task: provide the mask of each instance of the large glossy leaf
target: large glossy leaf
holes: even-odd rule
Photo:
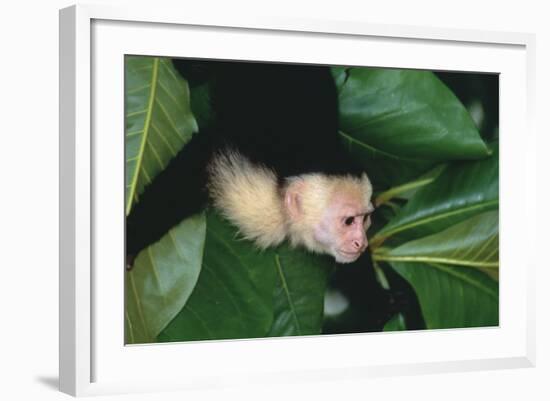
[[[438,232],[454,224],[487,210],[498,210],[498,146],[494,146],[492,156],[484,160],[472,162],[464,162],[454,163],[447,168],[431,183],[419,189],[408,202],[390,222],[372,238],[371,244],[375,249],[387,238],[398,234],[404,240],[419,238]]]
[[[363,68],[338,68],[332,69],[339,94],[341,136],[356,160],[364,166],[375,183],[385,186],[393,186],[410,180],[440,161],[483,158],[489,154],[489,150],[481,139],[473,121],[465,108],[449,89],[432,72],[407,70]]]
[[[472,327],[494,326],[499,324],[498,292],[498,284],[484,273],[470,267],[462,267],[431,263],[390,262],[393,268],[407,280],[415,289],[428,330],[429,329]]]
[[[158,341],[178,341],[262,337],[266,335],[273,321],[273,295],[276,276],[276,259],[273,251],[259,252],[251,242],[239,239],[235,228],[213,212],[209,212],[207,218],[207,235],[202,270],[194,291],[186,304],[176,317],[158,337]]]
[[[369,177],[375,186],[379,188],[387,188],[407,182],[433,167],[437,162],[426,160],[400,157],[375,148],[364,141],[344,131],[340,131],[339,133],[343,142],[351,157],[367,171]]]
[[[185,304],[191,294],[199,276],[201,267],[206,225],[204,215],[200,214],[190,217],[168,232],[162,239],[139,254],[132,270],[126,272],[125,289],[125,334],[127,343],[141,343],[154,342],[156,337],[177,314]]]
[[[125,60],[125,100],[126,122],[125,144],[126,150],[126,212],[128,213],[145,186],[155,177],[190,139],[193,132],[197,131],[197,125],[190,108],[189,90],[186,81],[179,76],[168,59],[139,56],[127,56]],[[154,341],[156,337],[181,309],[193,290],[201,268],[205,233],[205,218],[201,215],[189,218],[171,230],[157,243],[149,247],[139,254],[132,270],[126,274],[126,340],[130,343],[142,343]]]
[[[128,213],[145,186],[161,171],[198,129],[197,124],[190,108],[190,95],[187,83],[175,70],[169,59],[138,56],[125,56],[125,100],[126,122],[125,144],[126,152],[126,213]]]
[[[183,309],[158,337],[158,341],[177,341],[246,338],[291,335],[320,334],[322,322],[324,294],[329,272],[335,262],[329,257],[322,257],[283,245],[275,249],[260,251],[250,242],[239,238],[236,229],[213,212],[209,212],[207,222],[207,239],[202,272],[192,295]]]
[[[499,262],[499,220],[498,211],[489,211],[470,218],[438,233],[411,241],[392,249],[379,249],[374,253],[373,258],[379,261],[399,261],[438,263],[485,268],[498,268]]]
[[[320,334],[323,320],[324,298],[329,274],[335,265],[334,260],[330,257],[325,257],[314,255],[302,250],[291,249],[287,246],[282,246],[276,252],[277,282],[274,295],[274,321],[268,335],[273,336],[304,335]]]
[[[489,150],[481,139],[473,121],[465,108],[449,89],[432,72],[409,70],[362,68],[348,68],[346,81],[341,87],[339,96],[341,123],[342,130],[381,150],[398,156],[441,161],[460,159],[475,159],[489,155]]]

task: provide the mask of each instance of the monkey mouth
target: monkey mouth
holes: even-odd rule
[[[338,250],[337,252],[336,261],[340,263],[350,263],[356,261],[362,253],[361,251],[353,252]]]

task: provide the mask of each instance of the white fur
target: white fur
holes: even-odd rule
[[[361,179],[350,176],[329,176],[321,174],[308,174],[288,178],[283,188],[279,188],[277,177],[273,171],[263,166],[255,165],[239,153],[234,151],[226,151],[215,156],[208,167],[209,179],[208,189],[215,206],[224,216],[236,226],[245,238],[253,241],[262,249],[282,243],[287,237],[293,246],[303,246],[313,252],[334,254],[333,250],[320,243],[315,237],[315,233],[333,197],[340,194],[348,194],[360,200],[365,206],[369,204],[372,193],[372,187],[365,173]],[[285,192],[296,184],[300,184],[300,217],[291,218],[284,205]]]
[[[277,178],[274,172],[264,167],[255,166],[238,152],[228,152],[217,155],[209,165],[209,191],[215,205],[228,220],[238,227],[241,234],[246,238],[254,241],[262,249],[280,244],[285,238],[287,230],[286,219],[283,209],[277,183]]]
[[[351,198],[360,199],[362,204],[366,206],[369,205],[372,194],[372,186],[365,173],[361,179],[351,176],[329,176],[321,174],[307,174],[297,177],[293,177],[289,179],[289,185],[292,185],[294,181],[303,180],[303,189],[301,201],[302,217],[298,219],[289,220],[288,229],[288,233],[291,244],[295,246],[302,245],[314,252],[335,254],[331,249],[327,249],[326,245],[319,242],[315,235],[319,227],[319,223],[323,220],[325,212],[329,210],[329,205],[333,203],[334,196],[345,194]]]

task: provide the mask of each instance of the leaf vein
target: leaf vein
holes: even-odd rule
[[[148,106],[146,110],[147,113],[144,124],[144,132],[138,155],[138,161],[137,161],[133,179],[132,180],[130,194],[129,198],[132,199],[137,187],[137,182],[143,159],[143,154],[145,149],[145,145],[148,141],[149,127],[151,122],[152,116],[153,104],[157,88],[156,86],[158,77],[158,67],[159,59],[154,57],[151,75],[151,83],[150,96],[148,102]],[[132,202],[129,202],[126,209],[126,215],[128,215],[132,206]]]
[[[292,300],[290,293],[284,273],[282,270],[282,268],[279,255],[276,253],[275,257],[277,268],[286,297],[295,323],[298,334],[301,334],[301,330],[296,311],[295,306]]]
[[[145,336],[147,339],[151,338],[148,326],[145,320],[143,309],[143,306],[138,296],[137,288],[135,286],[135,282],[133,276],[134,275],[130,272],[128,275],[132,289],[132,294],[133,294],[136,305],[137,312],[139,317],[142,322],[144,331],[145,332]]]

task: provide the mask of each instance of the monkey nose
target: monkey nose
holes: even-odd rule
[[[364,252],[368,244],[368,243],[365,237],[361,239],[355,239],[352,241],[352,245],[355,250],[359,252]]]

